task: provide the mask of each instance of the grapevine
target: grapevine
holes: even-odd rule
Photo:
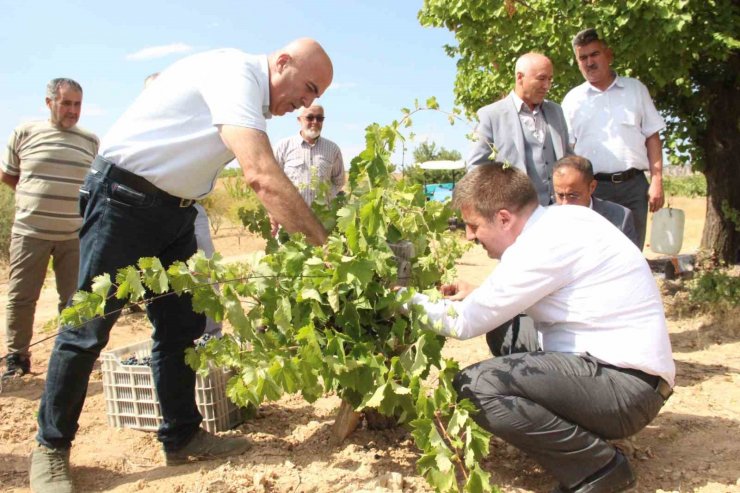
[[[325,246],[311,247],[302,235],[285,235],[278,241],[270,236],[269,220],[263,210],[240,212],[244,225],[267,238],[266,252],[240,264],[224,264],[218,254],[209,259],[200,252],[186,262],[176,262],[166,268],[155,258],[141,258],[138,265],[119,270],[114,283],[106,274],[95,279],[91,292],[77,292],[74,306],[63,311],[63,320],[70,325],[103,313],[108,296],[136,300],[169,292],[193,294],[193,309],[218,321],[228,319],[234,332],[187,351],[186,362],[199,371],[207,371],[209,362],[236,370],[227,387],[228,398],[242,406],[276,400],[285,394],[299,393],[309,403],[332,391],[359,411],[370,407],[410,428],[421,453],[417,469],[437,491],[491,491],[490,475],[478,465],[488,453],[490,435],[472,420],[476,408],[468,401],[459,402],[451,381],[459,369],[456,363],[440,356],[445,339],[425,329],[426,315],[419,309],[401,310],[415,290],[436,294],[435,285],[450,281],[455,261],[466,248],[447,230],[452,211],[447,205],[425,200],[421,186],[394,178],[390,159],[397,145],[405,140],[399,129],[407,127],[414,112],[438,107],[433,97],[423,107],[403,111],[405,117],[386,126],[372,124],[366,128],[366,148],[352,161],[346,194],[332,201],[318,201],[312,208],[330,234]],[[412,247],[407,292],[396,292],[400,265],[391,247],[402,243]]]

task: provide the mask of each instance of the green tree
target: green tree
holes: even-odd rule
[[[460,152],[456,150],[448,150],[443,147],[437,148],[435,142],[426,141],[417,146],[413,152],[415,163],[420,163],[433,160],[453,160],[453,161],[462,159]]]
[[[455,34],[457,45],[444,47],[447,54],[459,60],[455,91],[457,103],[463,106],[469,115],[478,108],[504,96],[512,86],[515,60],[527,51],[539,51],[551,58],[556,69],[556,83],[549,96],[559,102],[568,90],[583,81],[574,59],[571,43],[572,36],[583,28],[595,27],[615,51],[614,69],[620,74],[639,78],[650,90],[658,108],[665,115],[668,126],[661,136],[668,145],[671,163],[690,159],[694,169],[702,171],[707,178],[708,206],[701,247],[713,251],[726,262],[740,261],[740,232],[727,213],[740,210],[740,174],[738,170],[740,150],[740,61],[738,31],[740,24],[740,8],[737,0],[498,0],[425,0],[418,17],[423,26],[447,28]]]

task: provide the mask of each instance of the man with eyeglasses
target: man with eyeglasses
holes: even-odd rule
[[[593,174],[593,169],[590,161],[580,156],[572,155],[563,158],[556,162],[553,171],[553,181],[556,203],[560,205],[577,205],[589,207],[604,217],[621,231],[639,248],[638,238],[634,223],[632,212],[627,208],[618,204],[592,196],[597,184]]]
[[[539,203],[544,206],[552,204],[552,167],[556,160],[568,154],[568,128],[560,105],[545,99],[552,85],[553,77],[553,66],[548,57],[538,53],[527,53],[517,60],[515,66],[515,87],[505,98],[478,110],[479,123],[476,128],[477,139],[473,145],[467,161],[469,166],[485,163],[490,159],[509,163],[529,175],[537,192]]]
[[[310,206],[313,202],[323,196],[327,201],[333,199],[341,190],[345,182],[345,172],[342,155],[339,146],[335,143],[321,136],[325,116],[323,107],[317,104],[303,109],[297,119],[300,127],[299,134],[280,140],[275,148],[275,159],[296,187],[306,203]]]

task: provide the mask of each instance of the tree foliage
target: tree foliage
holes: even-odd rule
[[[74,305],[63,312],[64,323],[75,324],[104,313],[106,299],[112,296],[136,301],[147,295],[192,293],[194,309],[218,321],[228,319],[234,333],[209,341],[200,351],[188,350],[186,360],[193,368],[204,370],[210,361],[236,370],[227,387],[228,396],[239,405],[256,404],[279,399],[284,393],[300,393],[309,403],[328,392],[335,392],[358,410],[372,408],[410,427],[421,454],[418,471],[439,491],[492,491],[489,475],[478,464],[488,452],[490,435],[471,419],[476,408],[468,401],[459,402],[451,382],[459,367],[440,355],[445,339],[426,329],[427,316],[420,308],[401,309],[416,289],[439,295],[434,285],[451,279],[454,262],[464,248],[446,228],[452,211],[444,204],[426,201],[420,185],[393,178],[390,157],[402,137],[398,130],[418,107],[387,127],[373,124],[366,128],[366,149],[352,160],[346,195],[331,202],[318,200],[312,207],[331,235],[325,246],[311,247],[302,235],[285,236],[279,244],[269,233],[269,222],[263,210],[245,210],[241,213],[249,228],[263,234],[268,241],[266,252],[245,264],[223,264],[217,254],[211,260],[199,253],[187,261],[165,266],[153,258],[140,259],[138,265],[120,269],[114,280],[108,274],[96,277],[91,293],[77,292]],[[391,247],[406,242],[410,262],[409,291],[397,293],[393,288],[399,283],[399,263]]]
[[[504,96],[513,86],[515,60],[527,51],[538,51],[550,57],[555,67],[555,84],[550,93],[551,100],[560,101],[567,91],[583,81],[574,59],[571,41],[576,32],[594,26],[615,52],[613,67],[619,74],[638,78],[649,88],[659,110],[666,116],[667,128],[662,135],[670,150],[669,159],[673,162],[690,160],[694,168],[707,173],[710,203],[702,246],[715,250],[727,260],[733,261],[740,250],[740,239],[720,209],[723,199],[735,210],[740,209],[740,179],[737,170],[740,141],[738,118],[740,107],[740,57],[739,53],[740,5],[734,0],[499,0],[425,0],[418,17],[422,25],[446,28],[455,33],[456,45],[445,47],[447,54],[458,59],[455,92],[457,101],[471,115],[475,110]]]
[[[426,141],[418,145],[413,151],[413,155],[415,163],[421,163],[426,161],[439,160],[450,160],[454,161],[462,159],[460,152],[456,150],[449,150],[443,147],[437,149],[436,142]]]

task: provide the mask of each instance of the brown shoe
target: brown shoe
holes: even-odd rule
[[[218,437],[199,428],[187,444],[178,450],[172,451],[164,451],[166,465],[171,466],[185,464],[192,461],[208,460],[225,457],[240,455],[250,448],[252,444],[242,437]]]
[[[30,469],[29,473],[31,490],[35,493],[72,493],[75,491],[70,474],[69,463],[70,449],[51,449],[39,444],[32,452],[30,458]]]

